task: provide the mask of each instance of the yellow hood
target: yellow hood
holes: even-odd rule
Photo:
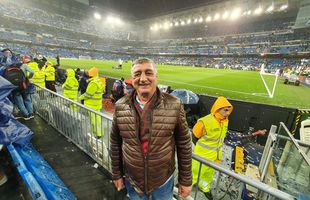
[[[69,69],[65,70],[67,71],[67,77],[75,77],[75,73],[73,69]]]
[[[91,77],[95,77],[99,76],[99,71],[96,67],[92,67],[92,68],[88,70],[88,75]]]
[[[213,115],[220,109],[224,107],[230,107],[230,113],[232,112],[233,108],[233,107],[229,101],[224,97],[223,96],[219,96],[213,105],[211,109],[212,116]]]
[[[52,66],[53,65],[52,62],[48,61],[46,61],[45,64],[47,66]]]

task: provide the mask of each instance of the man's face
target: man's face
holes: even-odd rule
[[[133,86],[136,90],[138,94],[143,96],[147,95],[152,95],[155,93],[157,84],[157,72],[156,74],[155,68],[152,63],[144,63],[140,64],[137,64],[133,66],[131,71],[132,73],[132,82]]]
[[[3,52],[5,56],[8,56],[6,57],[11,56],[12,56],[12,55],[11,51],[7,50]]]

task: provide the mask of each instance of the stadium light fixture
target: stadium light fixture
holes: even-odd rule
[[[216,13],[214,17],[214,21],[218,20],[220,18],[220,14],[218,13]]]
[[[112,23],[114,22],[114,17],[110,16],[109,15],[106,19],[107,22]]]
[[[102,18],[100,14],[97,12],[94,13],[94,18],[98,20],[100,20]]]
[[[121,19],[119,18],[114,18],[114,21],[116,25],[121,25],[122,23]]]
[[[191,19],[188,19],[187,22],[187,24],[191,24]]]
[[[173,23],[171,21],[169,25],[171,27],[173,27]]]
[[[241,9],[239,8],[235,8],[232,12],[230,16],[230,20],[234,20],[238,19],[241,15]]]
[[[179,26],[179,22],[177,20],[174,24],[175,27]]]
[[[165,30],[169,29],[170,25],[169,27],[169,22],[165,22],[163,26],[163,27]]]
[[[249,9],[247,12],[247,15],[251,15],[252,13],[251,9],[250,11]]]
[[[185,24],[184,20],[183,22],[182,20],[180,24],[182,25],[180,26],[182,26],[186,25]]]
[[[262,7],[260,6],[254,10],[254,15],[260,15],[262,12]]]
[[[120,18],[116,17],[109,15],[111,16],[107,16],[106,21],[107,23],[118,26],[123,24],[123,22]]]
[[[200,23],[204,22],[203,21],[203,18],[201,16],[198,21]]]
[[[224,20],[228,18],[229,14],[229,12],[227,11],[225,11],[222,16],[223,21]]]
[[[266,12],[270,13],[274,10],[274,6],[272,5],[271,5],[267,8]]]
[[[154,31],[157,31],[159,28],[158,24],[155,24],[153,28]]]
[[[285,4],[280,7],[280,11],[286,10],[288,7],[288,6],[289,5]]]
[[[195,18],[194,21],[195,25],[198,21],[198,18]]]
[[[206,22],[208,22],[212,21],[212,19],[210,15],[208,15],[206,19]]]

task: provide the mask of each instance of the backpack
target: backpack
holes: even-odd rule
[[[112,91],[111,89],[112,96],[114,100],[114,102],[115,102],[124,96],[124,84],[122,80],[116,80],[113,84]]]
[[[4,74],[4,78],[5,78],[9,81],[14,85],[18,87],[13,91],[23,91],[27,88],[29,81],[26,77],[24,73],[20,67],[18,66],[8,66],[5,70]]]

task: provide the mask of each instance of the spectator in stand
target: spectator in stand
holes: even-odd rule
[[[60,66],[60,58],[58,53],[56,57],[57,66]]]
[[[79,82],[79,88],[78,90],[82,96],[85,93],[88,85],[88,81],[89,77],[88,74],[88,70],[84,70],[84,72]],[[81,103],[84,104],[84,100],[81,100]]]
[[[3,173],[5,172],[0,169],[0,186],[4,185],[7,181],[8,179],[5,173]],[[0,144],[0,152],[2,150],[3,146],[3,145]]]
[[[125,85],[124,90],[124,95],[130,95],[134,90],[134,88],[132,84],[132,78],[124,80]]]
[[[28,120],[34,118],[33,112],[33,108],[30,95],[28,88],[29,84],[29,78],[33,78],[34,72],[30,67],[25,64],[21,63],[13,54],[13,52],[9,49],[7,48],[2,50],[2,53],[5,55],[6,59],[6,65],[5,70],[4,77],[17,87],[17,88],[12,91],[12,98],[11,98],[15,106],[19,109],[20,113],[16,116],[16,120],[21,118],[25,120]]]
[[[81,68],[77,68],[75,71],[75,78],[79,81],[81,78],[83,74],[83,72],[79,69]]]

